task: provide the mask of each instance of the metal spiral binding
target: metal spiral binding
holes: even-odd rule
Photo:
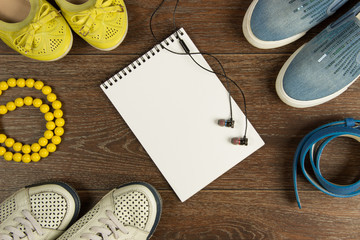
[[[107,89],[112,86],[126,76],[136,69],[136,68],[140,66],[153,56],[154,56],[161,51],[165,47],[161,44],[166,44],[164,45],[168,46],[173,42],[180,37],[177,34],[184,35],[184,33],[181,28],[178,31],[170,36],[164,40],[159,44],[156,45],[151,49],[133,62],[104,82],[102,83],[103,89]]]

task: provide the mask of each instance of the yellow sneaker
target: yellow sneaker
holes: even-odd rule
[[[60,7],[65,18],[68,22],[71,28],[81,37],[91,45],[97,49],[107,51],[112,50],[121,44],[126,35],[128,27],[128,20],[126,8],[123,0],[56,0],[59,7]]]
[[[71,31],[65,20],[51,4],[44,0],[22,0],[21,6],[26,6],[25,2],[27,2],[28,7],[30,8],[26,17],[22,21],[16,22],[12,22],[8,17],[2,21],[2,16],[1,12],[7,11],[3,8],[0,12],[0,38],[11,48],[25,56],[34,59],[44,61],[53,61],[64,57],[69,51],[71,49],[73,38]],[[14,2],[18,2],[21,0],[14,0]]]

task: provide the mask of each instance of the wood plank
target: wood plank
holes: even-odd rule
[[[72,183],[76,188],[103,189],[116,186],[120,182],[141,180],[149,182],[163,189],[171,189],[138,141],[99,87],[99,83],[135,59],[133,55],[112,57],[92,56],[70,56],[59,63],[44,63],[44,67],[37,67],[38,63],[34,60],[24,69],[21,56],[4,56],[0,61],[4,69],[0,74],[0,80],[5,80],[9,77],[36,77],[52,86],[63,102],[66,122],[64,137],[58,151],[39,163],[29,165],[0,161],[0,184],[5,184],[12,178],[11,188],[16,189],[22,186],[25,181],[30,183],[48,180],[62,180]],[[357,92],[360,86],[358,81],[346,92],[332,101],[314,108],[296,109],[287,106],[278,99],[274,89],[274,82],[278,70],[289,55],[285,54],[254,54],[250,55],[227,54],[219,56],[230,76],[241,85],[247,97],[249,119],[266,142],[265,146],[208,186],[208,189],[292,189],[292,159],[297,145],[302,137],[308,132],[320,125],[347,117],[357,117],[359,100]],[[357,160],[359,153],[356,143],[346,145],[340,141],[334,143],[336,147],[327,149],[326,153],[328,157],[322,164],[322,168],[329,178],[342,182],[351,182],[359,177],[359,164]],[[28,143],[33,142],[43,134],[45,122],[41,114],[35,110],[20,109],[4,116],[0,129],[6,133]],[[10,94],[10,90],[1,96],[1,104],[5,103],[19,94],[23,96],[37,92],[33,90],[17,89],[21,92]],[[300,189],[310,189],[314,188],[300,177]],[[242,100],[238,91],[232,86],[231,88],[234,97],[240,105]],[[346,156],[339,153],[338,148],[345,149]],[[98,67],[98,63],[102,64],[105,68]],[[333,166],[344,166],[344,169]]]
[[[343,14],[352,6],[356,4],[355,0],[351,1],[334,15],[321,24],[312,29],[305,37],[297,42],[281,48],[272,50],[261,50],[251,46],[243,36],[241,28],[244,15],[252,0],[239,1],[233,0],[222,1],[212,0],[181,0],[177,12],[176,17],[177,25],[184,27],[195,43],[201,51],[215,53],[288,53],[293,52],[299,47],[311,39],[329,24]],[[123,43],[116,49],[110,52],[104,52],[97,50],[89,45],[77,35],[74,38],[74,42],[73,47],[69,54],[83,55],[94,54],[98,55],[144,53],[150,49],[156,42],[151,36],[149,28],[149,20],[152,13],[161,1],[148,1],[134,0],[132,1],[126,1],[129,17],[129,32]],[[175,1],[167,1],[154,19],[154,30],[157,36],[160,40],[165,38],[173,32],[172,18],[172,14]],[[0,54],[13,55],[18,54],[1,42],[0,45]],[[28,62],[25,57],[23,62]]]

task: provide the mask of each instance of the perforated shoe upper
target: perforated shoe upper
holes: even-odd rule
[[[132,183],[111,191],[93,208],[67,230],[58,240],[72,240],[85,239],[94,240],[98,239],[111,240],[119,239],[136,240],[149,239],[153,233],[159,221],[160,217],[162,204],[160,196],[153,187],[145,183]]]
[[[61,183],[56,184],[44,184],[26,188],[20,190],[8,198],[0,204],[0,239],[9,240],[15,239],[30,240],[50,240],[55,239],[67,228],[69,224],[75,220],[79,211],[79,199],[76,193],[68,185]]]
[[[66,20],[74,31],[76,33],[91,45],[96,48],[102,50],[111,50],[117,47],[122,42],[126,35],[128,27],[128,21],[126,8],[123,0],[89,0],[81,5],[73,4],[66,0],[55,0],[60,7]]]
[[[29,14],[23,22],[13,23],[7,23],[0,20],[0,38],[10,47],[16,51],[27,57],[43,61],[53,61],[61,58],[67,54],[72,45],[72,34],[70,29],[65,20],[51,4],[44,0],[30,0],[31,9]]]

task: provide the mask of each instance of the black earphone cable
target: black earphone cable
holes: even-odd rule
[[[245,122],[245,127],[244,134],[243,138],[246,138],[248,126],[247,112],[246,101],[245,95],[243,91],[240,87],[235,81],[228,77],[223,66],[219,60],[218,58],[211,54],[206,52],[193,52],[187,51],[184,47],[184,45],[182,45],[184,49],[185,52],[183,53],[173,51],[167,48],[160,43],[160,46],[164,49],[174,54],[181,55],[189,55],[189,56],[198,66],[204,70],[217,75],[223,77],[227,80],[226,81],[227,90],[229,94],[229,100],[231,121],[233,119],[232,104],[231,99],[231,95],[228,82],[230,81],[232,83],[237,87],[241,94],[243,99],[244,108]],[[223,73],[217,72],[210,69],[208,69],[200,64],[194,59],[192,55],[197,55],[195,54],[200,54],[212,57],[214,59],[215,59],[220,66],[221,68]],[[152,22],[153,18],[157,12],[161,7],[165,1],[166,0],[162,0],[160,4],[158,6],[153,12],[150,18],[150,31],[154,39],[158,42],[160,42],[156,37],[153,30],[152,26]],[[175,31],[181,44],[181,42],[185,44],[181,38],[177,33],[176,21],[175,18],[176,10],[178,6],[179,0],[176,0],[176,3],[173,12],[173,19],[174,33]]]

